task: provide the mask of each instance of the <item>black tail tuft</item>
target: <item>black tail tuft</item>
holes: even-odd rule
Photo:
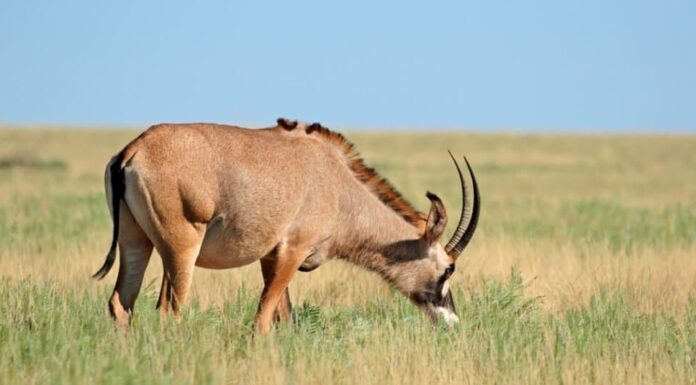
[[[122,166],[124,156],[123,152],[120,152],[110,167],[110,181],[112,192],[112,204],[113,233],[112,242],[104,263],[100,269],[92,276],[99,281],[106,276],[113,266],[116,256],[116,250],[118,242],[119,226],[120,203],[125,193],[125,183],[124,172]]]

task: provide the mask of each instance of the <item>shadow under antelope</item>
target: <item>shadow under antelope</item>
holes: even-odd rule
[[[331,256],[346,260],[377,273],[411,300],[436,324],[441,317],[448,324],[458,321],[448,284],[457,258],[473,236],[478,221],[480,206],[478,186],[470,164],[466,163],[473,184],[474,196],[472,209],[468,210],[468,191],[461,169],[452,155],[462,188],[462,210],[456,230],[444,248],[439,242],[448,221],[444,206],[435,194],[427,192],[432,206],[428,215],[418,212],[383,178],[363,163],[353,145],[340,134],[317,124],[306,125],[280,118],[275,127],[252,129],[214,124],[163,124],[152,126],[131,142],[108,163],[105,177],[106,193],[113,220],[113,240],[104,264],[94,276],[101,280],[114,265],[117,245],[120,250],[120,265],[115,287],[109,302],[110,313],[120,327],[128,327],[147,265],[154,247],[162,257],[164,272],[157,307],[165,313],[171,310],[176,316],[187,299],[195,266],[214,269],[234,268],[260,261],[264,286],[255,320],[258,330],[266,334],[277,320],[290,318],[291,304],[287,287],[296,271],[311,271]]]

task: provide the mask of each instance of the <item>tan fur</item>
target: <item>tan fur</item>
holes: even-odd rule
[[[386,179],[382,177],[372,168],[368,167],[360,156],[354,145],[350,142],[340,133],[332,131],[318,123],[314,123],[310,125],[300,125],[295,121],[290,121],[280,118],[279,123],[284,129],[302,131],[307,135],[311,135],[338,149],[344,156],[348,163],[348,166],[356,178],[362,182],[365,186],[379,197],[379,199],[390,207],[405,219],[405,220],[423,231],[426,218],[425,214],[419,212],[408,202],[402,196]]]
[[[110,302],[111,313],[120,325],[127,325],[153,244],[162,257],[165,270],[158,306],[165,313],[171,308],[177,316],[188,297],[194,266],[218,269],[237,267],[261,260],[265,285],[255,320],[260,332],[267,333],[276,319],[289,318],[291,306],[286,286],[308,257],[317,265],[326,258],[336,256],[376,271],[420,306],[427,306],[415,299],[437,294],[436,283],[453,261],[438,242],[446,222],[444,208],[435,196],[429,218],[417,211],[384,179],[360,159],[352,144],[341,135],[316,124],[308,126],[279,118],[277,127],[256,130],[213,124],[164,124],[151,127],[124,148],[121,155],[126,191],[120,209],[119,242],[121,261],[116,287]],[[112,195],[107,167],[107,197]]]

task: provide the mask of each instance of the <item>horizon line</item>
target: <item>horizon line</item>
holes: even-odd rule
[[[559,134],[582,135],[614,134],[619,135],[696,135],[696,128],[616,128],[557,127],[553,128],[540,126],[536,127],[519,126],[521,127],[495,126],[455,125],[436,125],[432,126],[412,125],[376,125],[372,126],[366,125],[331,124],[326,126],[332,129],[350,132],[393,132],[416,133],[467,133],[490,134]],[[143,131],[156,124],[168,124],[205,123],[229,125],[253,129],[273,127],[275,123],[263,125],[244,123],[218,122],[209,121],[167,122],[161,122],[146,124],[102,123],[54,123],[40,122],[10,123],[0,122],[0,129],[7,130],[50,130],[101,131],[138,130]]]

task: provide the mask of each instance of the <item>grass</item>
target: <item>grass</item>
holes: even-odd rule
[[[459,195],[455,173],[445,149],[468,155],[481,183],[483,209],[479,232],[459,263],[452,282],[461,323],[451,330],[430,327],[416,309],[372,274],[340,262],[331,262],[312,273],[298,275],[290,288],[295,305],[293,321],[282,324],[268,336],[254,338],[252,324],[262,281],[258,266],[222,271],[196,270],[191,304],[180,323],[160,316],[154,309],[161,271],[159,257],[153,255],[129,335],[115,332],[105,307],[116,274],[98,283],[89,278],[101,263],[109,241],[111,225],[103,193],[103,168],[110,156],[136,134],[130,131],[0,130],[0,178],[0,384],[73,384],[102,383],[165,384],[374,383],[537,384],[696,383],[696,178],[696,136],[595,136],[479,134],[349,133],[369,163],[382,171],[417,208],[428,209],[425,189],[440,193],[452,218],[458,213]]]

